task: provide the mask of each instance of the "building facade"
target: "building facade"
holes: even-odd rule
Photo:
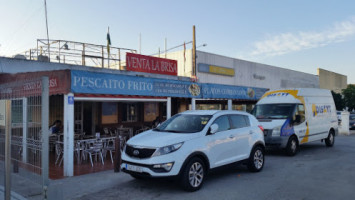
[[[232,85],[252,87],[258,87],[267,88],[271,90],[281,88],[288,88],[292,87],[303,88],[319,88],[319,79],[317,75],[310,74],[306,73],[283,68],[247,61],[215,54],[200,51],[196,51],[196,75],[199,83],[214,83],[228,85]],[[179,75],[191,77],[193,72],[192,67],[192,50],[187,50],[185,51],[181,51],[169,53],[167,54],[167,58],[178,60]]]
[[[329,71],[324,69],[318,68],[317,71],[317,73],[319,77],[319,84],[320,88],[325,89],[331,90],[337,93],[341,93],[343,89],[346,89],[347,85],[347,76],[337,73]]]

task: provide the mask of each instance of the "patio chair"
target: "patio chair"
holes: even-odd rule
[[[112,139],[105,140],[103,150],[105,158],[108,150],[109,154],[110,153],[111,162],[113,163],[113,158],[112,153],[115,152],[115,140],[114,138],[110,138]]]
[[[60,166],[63,160],[63,143],[58,141],[55,144],[55,148],[56,158],[55,165],[57,165],[58,164]],[[59,164],[58,163],[59,161]]]
[[[84,159],[84,155],[85,145],[82,140],[77,140],[76,142],[75,140],[74,149],[75,155],[77,156],[77,160],[78,164],[80,164],[82,159],[83,157]]]
[[[91,143],[87,143],[85,148],[84,151],[88,156],[89,156],[92,167],[93,167],[93,164],[92,157],[95,156],[95,160],[97,161],[97,156],[100,156],[102,163],[104,166],[103,153],[102,155],[103,144],[102,140],[96,140]]]

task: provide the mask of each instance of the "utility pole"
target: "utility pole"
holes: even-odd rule
[[[141,32],[139,35],[139,54],[141,54]]]
[[[48,60],[50,63],[50,51],[49,36],[48,26],[47,13],[47,9],[46,0],[44,0],[45,10],[46,25],[47,37],[48,55]]]
[[[192,72],[192,76],[196,76],[196,45],[195,30],[195,24],[193,27],[193,53],[192,57],[193,55],[192,59],[193,61],[192,65],[193,63]]]
[[[167,38],[165,38],[165,58],[167,58]]]

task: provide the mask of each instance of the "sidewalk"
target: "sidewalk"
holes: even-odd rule
[[[102,190],[110,188],[126,182],[132,178],[130,176],[122,172],[116,173],[112,170],[108,170],[106,171],[100,172],[78,176],[70,177],[62,179],[56,180],[50,180],[50,184],[48,190],[48,199],[52,200],[60,200],[75,199],[85,195],[88,195],[92,193],[96,193]],[[29,180],[25,180],[20,177],[16,176],[12,178],[13,185],[13,190],[11,194],[11,199],[20,200],[39,200],[43,199],[40,189],[40,185],[34,185],[34,183]],[[0,185],[0,200],[4,199],[4,187]]]
[[[106,171],[84,175],[72,177],[56,180],[51,181],[49,189],[49,194],[52,198],[49,199],[74,199],[86,195],[93,193],[96,193],[100,191],[105,189],[110,188],[128,181],[132,177],[122,172],[116,173],[112,170]],[[37,199],[36,197],[32,199]]]

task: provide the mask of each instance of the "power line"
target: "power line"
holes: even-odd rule
[[[164,52],[158,52],[154,54],[151,54],[151,56],[156,55],[160,53],[165,53],[173,49],[181,47],[187,44],[189,44],[193,42],[191,41],[184,43],[180,45],[175,46],[168,49]]]
[[[13,41],[18,38],[16,38],[16,35],[26,27],[29,23],[28,23],[36,14],[40,12],[43,8],[42,6],[39,7],[31,13],[31,14],[16,30],[9,35],[10,36],[3,41],[9,41],[7,46],[3,46],[5,47],[4,51],[7,51],[13,47]]]

